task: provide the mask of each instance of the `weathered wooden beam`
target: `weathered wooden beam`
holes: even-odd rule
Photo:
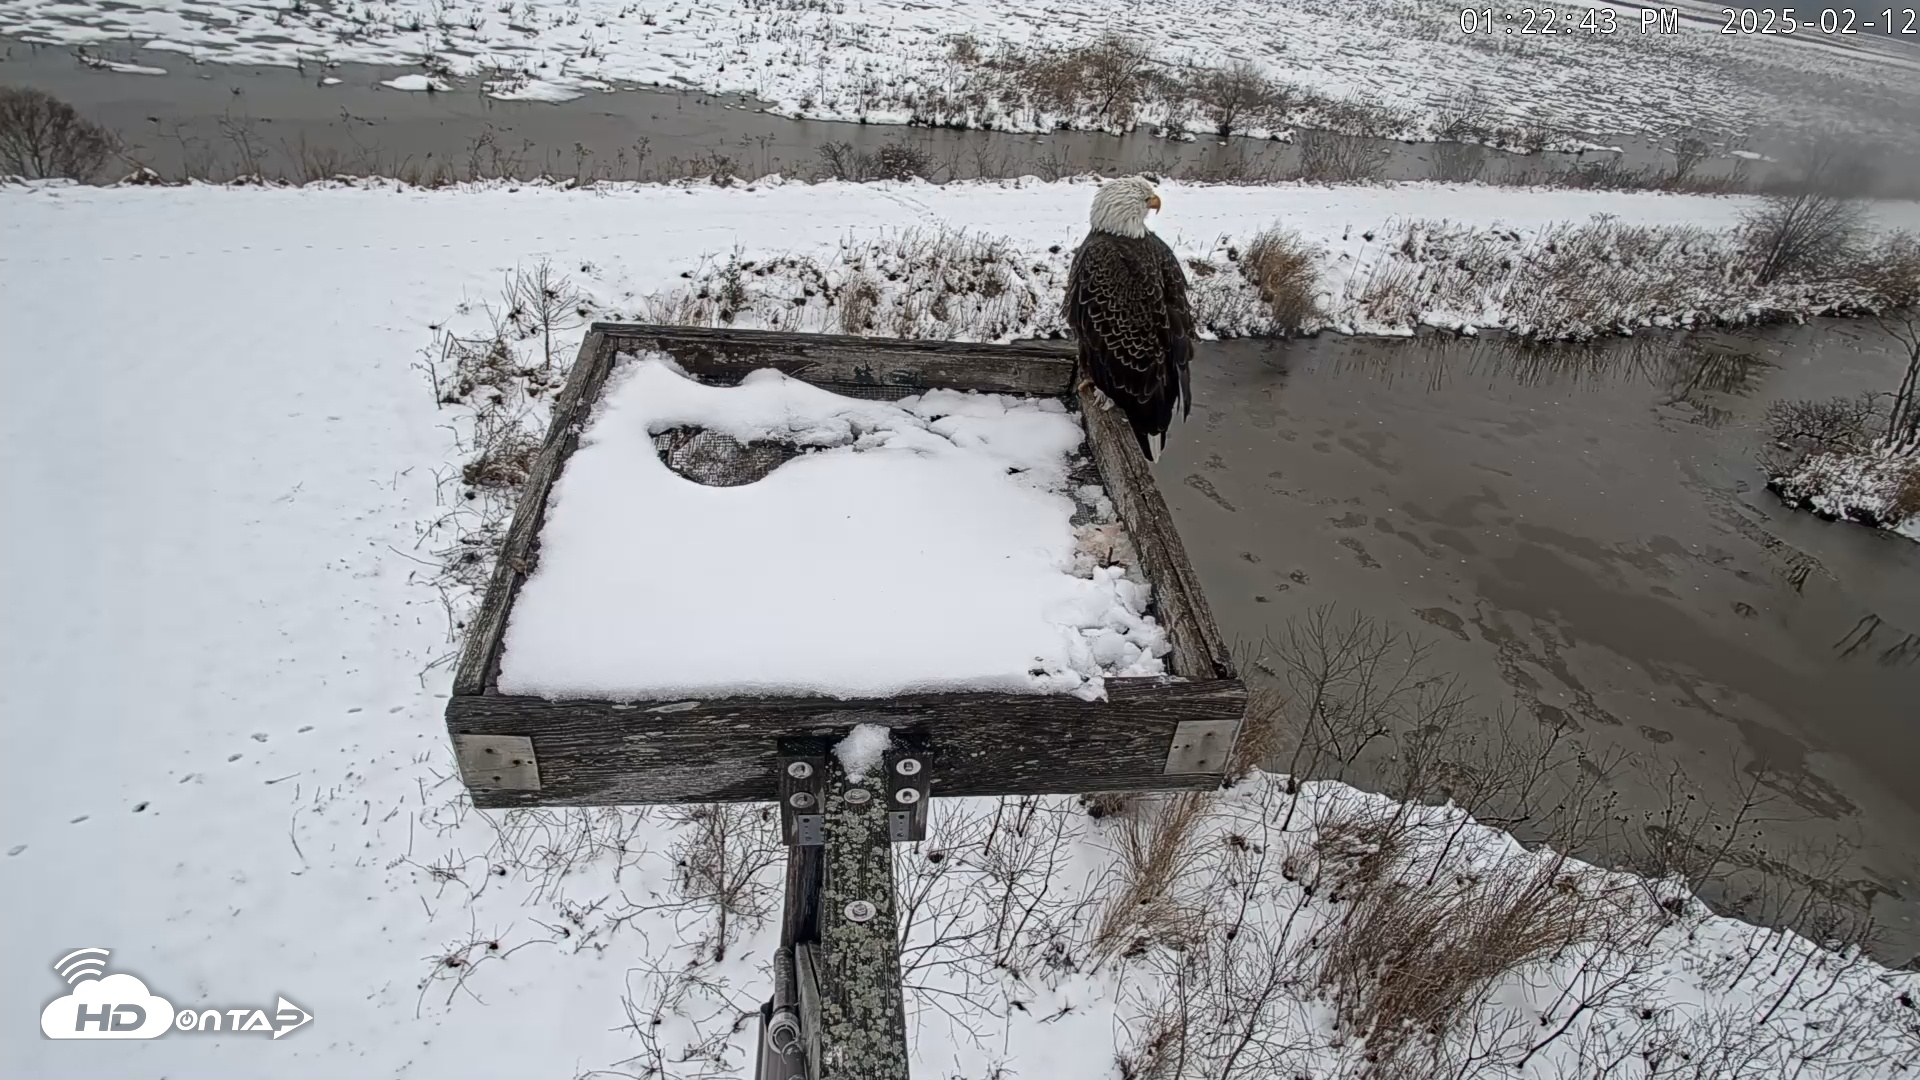
[[[823,846],[817,942],[812,951],[814,990],[818,998],[818,1031],[809,1035],[818,1045],[817,1072],[818,1080],[907,1080],[908,1070],[891,844],[888,837],[886,780],[875,773],[857,781],[848,777],[837,758],[828,759],[826,842]]]
[[[932,694],[849,701],[826,698],[741,698],[619,704],[593,700],[560,701],[492,694],[454,697],[447,705],[448,728],[453,735],[515,735],[530,738],[539,790],[496,789],[466,776],[475,804],[482,807],[642,804],[702,801],[771,801],[780,797],[779,741],[839,737],[859,723],[876,723],[923,738],[939,752],[930,790],[933,796],[1057,793],[1068,783],[1074,791],[1171,790],[1214,786],[1220,776],[1169,772],[1169,752],[1183,723],[1239,720],[1245,711],[1246,687],[1238,679],[1201,681],[1109,680],[1107,702],[1086,702],[1066,695]]]
[[[1123,413],[1118,408],[1101,408],[1096,390],[1079,390],[1080,407],[1088,433],[1088,443],[1106,489],[1141,560],[1161,618],[1173,646],[1172,670],[1191,678],[1234,678],[1234,667],[1206,601],[1199,582],[1145,458]]]
[[[614,352],[668,351],[686,371],[705,382],[730,386],[757,369],[774,368],[796,378],[832,389],[894,388],[909,392],[939,387],[966,390],[1049,396],[1062,396],[1070,391],[1074,360],[1071,348],[1059,343],[985,344],[613,323],[594,323],[594,331],[606,335]]]
[[[497,675],[500,649],[512,602],[538,559],[538,532],[544,520],[549,492],[575,446],[608,373],[609,363],[602,333],[588,332],[566,383],[555,402],[546,440],[523,487],[485,595],[468,628],[453,683],[454,695],[479,694],[491,688]]]

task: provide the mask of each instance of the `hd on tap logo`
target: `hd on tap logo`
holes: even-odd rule
[[[281,995],[272,1011],[254,1007],[215,1009],[176,1008],[170,1001],[150,991],[142,979],[127,973],[106,973],[109,949],[90,947],[70,951],[55,962],[53,968],[72,990],[44,1006],[41,1023],[43,1034],[50,1039],[152,1039],[169,1031],[263,1033],[276,1040],[311,1021],[313,1016]]]

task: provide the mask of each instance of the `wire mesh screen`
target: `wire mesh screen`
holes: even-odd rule
[[[682,477],[707,486],[739,486],[756,482],[803,452],[798,446],[770,441],[755,441],[744,444],[725,434],[697,427],[678,427],[654,435],[655,448],[669,469]]]

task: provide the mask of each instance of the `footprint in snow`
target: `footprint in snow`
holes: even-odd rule
[[[9,857],[16,856],[28,849],[28,845],[24,844],[19,844],[10,848],[7,853]]]
[[[263,743],[267,741],[268,737],[267,733],[254,733],[250,736],[254,741]]]
[[[232,753],[227,760],[229,763],[237,761],[241,759],[243,755],[240,753]]]
[[[78,824],[89,820],[90,815],[84,814],[70,820],[70,824]]]

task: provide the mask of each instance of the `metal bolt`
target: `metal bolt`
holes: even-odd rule
[[[871,902],[863,900],[856,900],[848,903],[844,909],[844,915],[848,920],[858,923],[864,923],[873,919],[876,913],[876,908]]]
[[[895,791],[895,798],[898,802],[911,805],[920,800],[920,792],[912,788],[905,788]]]
[[[814,807],[816,800],[812,793],[804,791],[793,792],[789,797],[789,804],[797,809],[808,809]]]
[[[860,805],[866,804],[872,797],[871,792],[864,788],[858,787],[851,787],[845,793],[844,798],[849,804]]]
[[[810,763],[802,761],[795,761],[788,764],[786,771],[789,776],[796,779],[806,779],[812,776],[814,771],[813,767]]]
[[[922,764],[920,760],[913,758],[905,758],[896,762],[894,771],[903,776],[912,776],[921,772]]]

